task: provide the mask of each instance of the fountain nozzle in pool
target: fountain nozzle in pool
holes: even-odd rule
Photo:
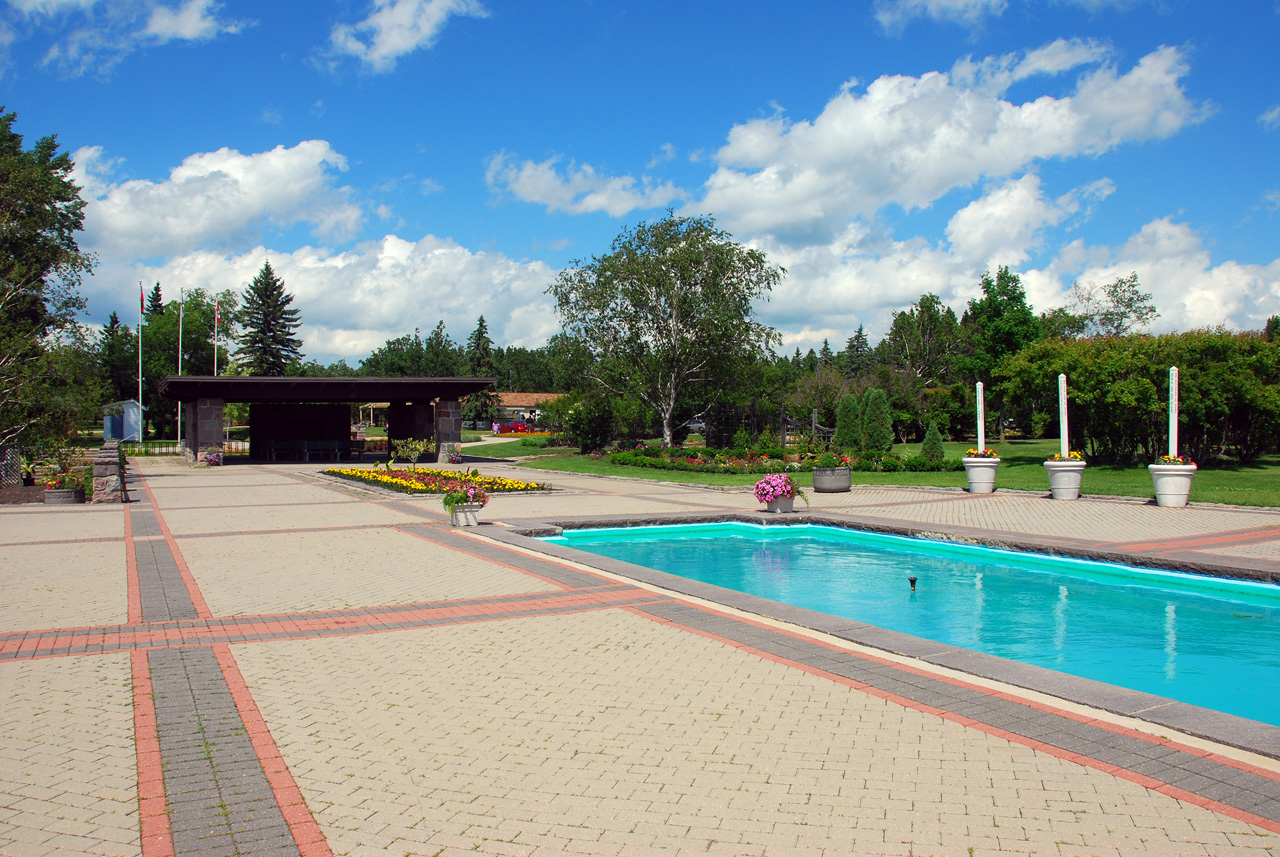
[[[916,589],[917,577],[908,577],[909,582],[911,591],[914,592]]]

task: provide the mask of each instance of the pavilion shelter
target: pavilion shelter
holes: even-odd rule
[[[224,409],[227,402],[250,404],[250,456],[258,460],[339,458],[350,452],[350,403],[388,401],[388,439],[434,439],[441,450],[443,444],[460,443],[462,427],[460,400],[493,384],[494,378],[358,377],[170,376],[160,381],[159,393],[184,404],[183,455],[189,460],[198,460],[210,452],[222,452],[224,444]]]

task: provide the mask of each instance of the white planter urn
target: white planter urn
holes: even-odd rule
[[[1043,463],[1048,474],[1052,499],[1059,500],[1076,500],[1079,496],[1083,471],[1087,465],[1085,461],[1067,460],[1050,460]]]
[[[985,494],[994,492],[996,473],[1000,460],[999,458],[981,457],[964,457],[962,461],[965,468],[968,482],[969,492],[973,494]]]
[[[775,513],[790,513],[794,511],[794,497],[781,497],[774,500],[766,501],[766,506],[768,512]]]
[[[1148,469],[1153,479],[1155,497],[1158,506],[1180,508],[1187,504],[1193,476],[1197,469],[1197,465],[1159,464],[1151,464]]]
[[[484,508],[484,504],[478,503],[462,503],[454,506],[450,514],[450,521],[452,526],[478,526],[478,513]]]

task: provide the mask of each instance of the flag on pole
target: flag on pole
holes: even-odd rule
[[[140,290],[140,317],[145,314],[145,302],[146,304],[144,288],[140,280],[139,284]]]

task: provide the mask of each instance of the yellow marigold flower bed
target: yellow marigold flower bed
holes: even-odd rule
[[[366,483],[410,494],[443,494],[473,486],[481,488],[490,493],[506,493],[550,490],[550,484],[527,482],[500,477],[481,476],[478,470],[469,471],[455,471],[434,469],[396,470],[390,471],[359,468],[330,468],[323,472],[338,477]]]

